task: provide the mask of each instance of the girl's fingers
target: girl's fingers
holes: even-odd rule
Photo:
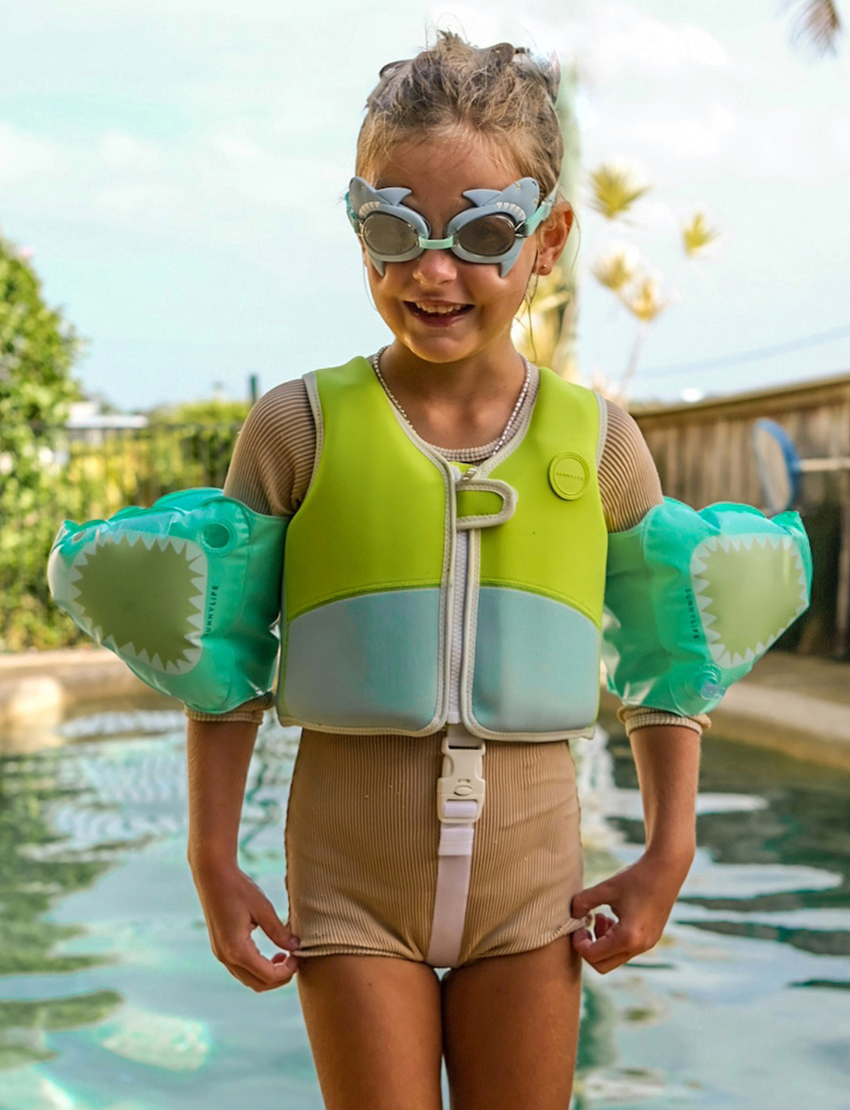
[[[257,950],[245,952],[239,962],[227,965],[232,974],[256,990],[270,990],[284,985],[292,979],[298,968],[298,962],[295,956],[287,956],[282,953],[275,954],[270,960],[265,959]]]
[[[300,939],[294,936],[288,922],[284,924],[278,916],[271,902],[263,896],[254,909],[253,917],[256,923],[274,944],[288,951],[297,950]]]
[[[618,958],[609,960],[599,964],[590,964],[599,975],[604,975],[622,966],[629,961],[625,958]]]
[[[653,947],[656,942],[648,939],[649,934],[624,927],[621,922],[613,921],[603,915],[597,915],[595,926],[597,939],[583,938],[577,940],[574,946],[585,961],[601,974],[611,971]]]
[[[611,957],[621,946],[615,930],[609,930],[604,935],[594,940],[589,937],[577,939],[575,944],[576,948],[584,958],[594,966],[600,961]]]
[[[581,919],[598,907],[612,902],[616,892],[612,885],[611,880],[606,880],[601,883],[581,891],[573,897],[570,912],[574,918]]]
[[[598,913],[594,915],[592,928],[593,932],[586,928],[581,928],[571,933],[574,947],[597,941],[607,934],[617,923],[617,920],[604,914]]]
[[[273,905],[258,885],[241,871],[226,890],[214,889],[205,900],[202,895],[213,951],[218,959],[236,979],[257,992],[277,988],[289,982],[298,969],[298,962],[294,955],[300,944],[299,938],[294,935],[288,922],[284,924],[277,915]],[[285,951],[275,953],[271,959],[262,955],[253,939],[253,931],[259,927],[272,943]]]
[[[244,969],[227,967],[228,971],[236,980],[258,993],[263,992],[269,989],[267,986],[253,976],[247,973]]]
[[[277,964],[281,963],[289,959],[295,959],[295,957],[288,956],[286,952],[277,952],[272,955],[271,960],[272,963]]]
[[[594,921],[594,932],[597,940],[604,936],[617,924],[617,920],[604,914],[596,914]]]
[[[285,952],[274,953],[271,959],[264,957],[255,944],[251,932],[251,927],[249,923],[246,933],[235,938],[230,942],[215,943],[212,948],[216,956],[235,977],[254,990],[268,990],[284,985],[291,979],[298,969],[298,961],[294,954]],[[292,937],[289,943],[294,946]]]
[[[618,928],[619,923],[603,917],[601,924],[599,915],[596,920],[597,940],[579,940],[574,946],[584,960],[598,972],[603,974],[625,963],[639,952],[628,943],[624,930]]]

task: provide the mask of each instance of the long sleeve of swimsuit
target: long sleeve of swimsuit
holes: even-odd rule
[[[297,511],[307,492],[314,465],[316,449],[316,428],[303,380],[297,379],[277,385],[254,406],[239,436],[224,491],[258,512],[273,515],[290,515]],[[614,402],[605,401],[604,438],[597,476],[608,532],[624,531],[636,525],[652,507],[663,500],[658,472],[645,441],[634,419]],[[619,714],[629,732],[646,724],[685,724],[698,732],[709,725],[708,717],[685,718],[648,708],[624,707]],[[264,710],[271,706],[274,697],[270,693],[219,717],[187,710],[192,719],[261,721]],[[473,462],[486,456],[495,443],[478,448],[443,452],[450,459]],[[533,405],[539,380],[535,374],[524,405]]]

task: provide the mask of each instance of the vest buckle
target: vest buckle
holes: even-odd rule
[[[482,812],[485,793],[485,781],[483,775],[483,756],[486,749],[485,743],[473,737],[463,729],[458,729],[462,736],[455,735],[455,726],[450,725],[448,733],[443,739],[441,747],[443,758],[442,775],[437,782],[437,810],[441,824],[468,825],[477,821]],[[457,742],[462,739],[475,740],[474,744]]]

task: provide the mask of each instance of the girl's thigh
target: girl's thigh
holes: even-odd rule
[[[326,1110],[441,1110],[440,1076],[442,1048],[440,984],[433,970],[425,964],[391,957],[342,955],[303,958],[297,977],[300,998]]]
[[[515,955],[485,958],[449,972],[442,983],[444,1049],[454,1110],[568,1110],[576,1058],[580,1002],[580,961],[567,935],[541,948]]]

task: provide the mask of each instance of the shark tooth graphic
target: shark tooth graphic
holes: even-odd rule
[[[115,650],[114,645],[122,645],[118,653],[161,673],[184,673],[196,665],[201,653],[198,645],[206,601],[207,561],[203,550],[191,541],[163,542],[156,534],[125,530],[111,533],[106,543],[100,533],[78,553],[69,576],[79,594],[71,603],[80,625],[100,642]]]
[[[766,650],[805,609],[808,603],[808,591],[803,562],[791,538],[756,532],[741,535],[714,537],[703,542],[694,550],[691,560],[692,584],[700,620],[712,657],[720,667],[730,669],[751,663]]]

